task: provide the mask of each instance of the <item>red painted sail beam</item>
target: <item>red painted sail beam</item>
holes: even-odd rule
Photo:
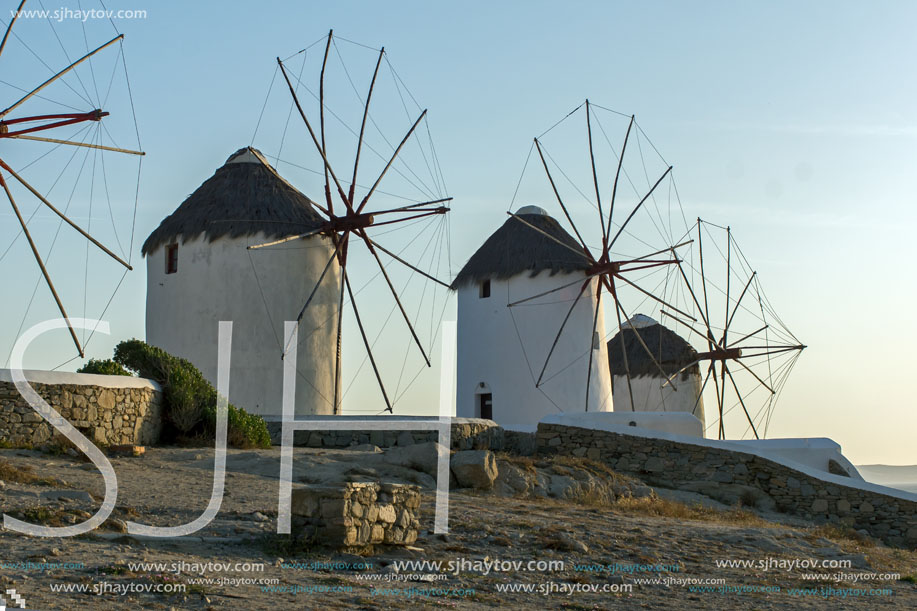
[[[99,121],[110,113],[98,109],[85,113],[60,114],[31,116],[8,120],[0,120],[0,138],[8,138],[36,132],[45,131],[73,124],[89,121]],[[14,131],[9,131],[9,126],[40,121],[51,121],[48,123]]]

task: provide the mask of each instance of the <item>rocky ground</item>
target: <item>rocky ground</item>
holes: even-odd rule
[[[434,470],[420,448],[382,451],[369,447],[358,450],[295,449],[294,481],[322,483],[343,479],[381,479],[418,484],[424,488],[420,538],[411,548],[382,548],[362,557],[325,549],[296,549],[274,533],[278,490],[279,450],[228,451],[226,493],[217,519],[194,536],[165,540],[139,539],[123,534],[125,520],[165,526],[192,521],[205,509],[212,486],[212,450],[150,447],[142,458],[112,458],[119,480],[118,510],[102,530],[72,539],[40,539],[0,530],[0,586],[25,598],[27,609],[314,609],[451,607],[466,608],[664,609],[674,606],[720,609],[793,609],[917,608],[917,552],[890,549],[859,534],[725,505],[696,493],[651,488],[585,460],[498,457],[499,476],[493,490],[459,489],[450,494],[449,535],[433,535]],[[7,449],[0,451],[0,509],[28,521],[58,526],[81,521],[97,509],[105,490],[99,472],[76,456]],[[808,562],[850,561],[849,568],[804,568]],[[442,569],[399,566],[405,560],[442,562]],[[751,561],[753,566],[718,567],[717,561]],[[178,584],[185,592],[142,592],[149,588],[174,589]],[[8,609],[16,606],[6,593]],[[230,563],[228,571],[214,563]]]

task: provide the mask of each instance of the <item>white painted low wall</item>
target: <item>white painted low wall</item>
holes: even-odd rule
[[[87,374],[81,373],[35,370],[23,370],[24,376],[29,382],[52,385],[63,385],[96,386],[112,389],[147,388],[157,391],[161,391],[159,384],[149,379],[130,376]],[[13,383],[11,370],[7,369],[0,369],[0,382]]]

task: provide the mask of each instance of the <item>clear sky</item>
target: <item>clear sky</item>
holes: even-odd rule
[[[290,55],[334,28],[339,35],[375,47],[385,45],[393,64],[429,113],[439,158],[454,205],[452,215],[452,264],[456,271],[494,228],[501,225],[532,138],[586,99],[636,116],[667,160],[674,165],[685,213],[731,225],[784,321],[809,347],[797,366],[771,424],[770,436],[830,436],[855,463],[916,464],[913,434],[917,427],[912,348],[917,341],[911,240],[917,223],[917,81],[911,78],[917,47],[913,34],[917,6],[909,2],[358,2],[200,2],[113,0],[108,8],[147,9],[147,19],[119,20],[143,143],[146,153],[133,257],[138,269],[128,275],[109,312],[114,334],[91,345],[92,356],[105,357],[118,339],[143,335],[145,272],[138,248],[147,234],[237,148],[248,145],[279,56]],[[4,358],[27,297],[11,297],[7,285],[2,298]],[[50,347],[26,365],[50,368],[66,358]],[[26,251],[0,264],[37,272]],[[428,412],[421,399],[405,411]],[[4,212],[4,225],[15,221]]]

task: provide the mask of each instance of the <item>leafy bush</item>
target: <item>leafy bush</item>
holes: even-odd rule
[[[161,349],[136,339],[120,342],[115,350],[114,361],[141,376],[155,380],[162,386],[167,420],[180,432],[188,437],[195,434],[212,440],[215,436],[217,392],[194,365],[185,359],[173,356]],[[227,444],[234,447],[270,447],[270,437],[263,419],[231,404],[228,410]]]
[[[77,373],[83,373],[105,375],[111,375],[129,376],[133,375],[118,363],[110,359],[101,360],[97,359],[90,359],[87,364],[77,370]]]
[[[227,443],[231,446],[238,447],[270,447],[271,443],[270,436],[264,421],[260,416],[250,414],[244,410],[229,403],[228,410]],[[216,393],[214,392],[213,402],[208,402],[203,411],[203,420],[208,431],[216,429]]]

